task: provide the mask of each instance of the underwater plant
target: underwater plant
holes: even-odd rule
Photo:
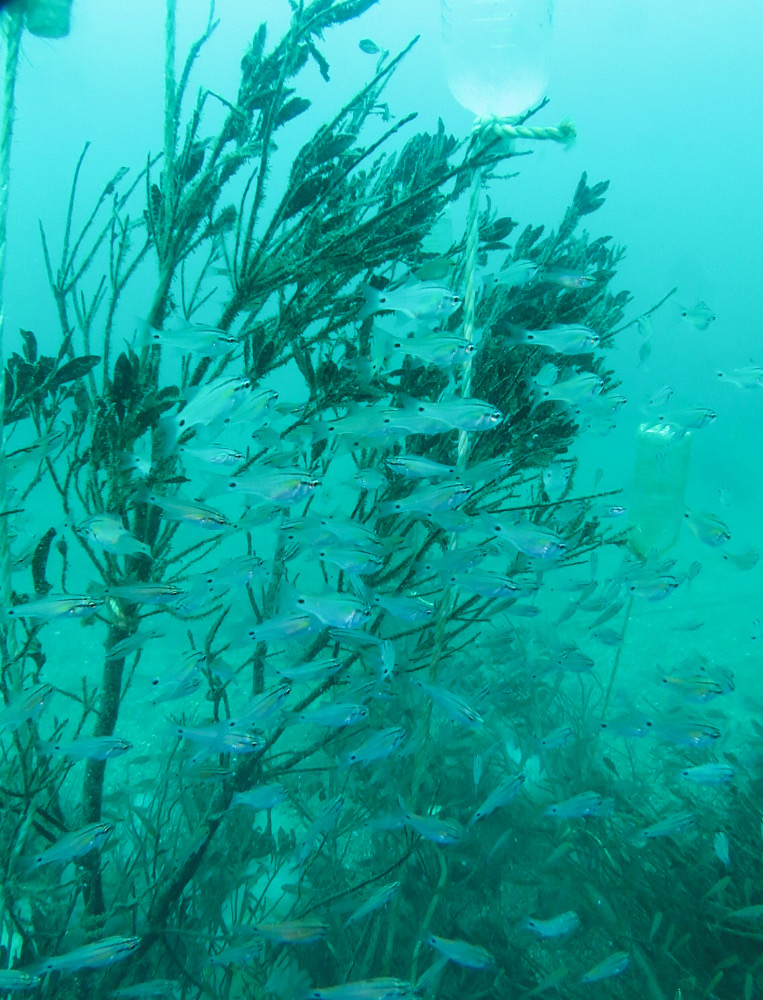
[[[603,352],[622,323],[629,294],[611,290],[623,250],[579,227],[601,205],[608,186],[582,177],[559,228],[547,233],[486,208],[477,216],[475,336],[463,337],[464,239],[437,240],[442,222],[478,176],[485,190],[510,184],[502,170],[521,153],[493,134],[413,133],[414,113],[396,119],[381,98],[402,58],[365,44],[377,62],[371,78],[285,162],[278,143],[312,104],[301,91],[300,72],[311,62],[330,83],[322,34],[360,16],[377,0],[291,0],[291,25],[275,44],[260,24],[243,56],[237,95],[188,94],[190,75],[215,28],[214,11],[176,76],[175,0],[167,0],[164,149],[135,174],[117,170],[78,224],[82,156],[76,168],[60,252],[41,230],[45,265],[60,327],[56,356],[41,355],[35,334],[26,330],[4,365],[5,523],[10,541],[2,628],[0,990],[33,989],[38,997],[121,996],[340,998],[530,996],[561,985],[573,995],[632,966],[654,1000],[696,975],[685,955],[707,925],[687,890],[664,897],[665,871],[691,873],[692,861],[677,845],[661,856],[644,849],[697,825],[685,809],[658,831],[643,776],[654,762],[602,742],[605,672],[562,628],[576,614],[591,632],[621,612],[625,595],[652,594],[672,568],[633,560],[604,585],[595,576],[595,554],[605,542],[624,547],[611,492],[577,493],[574,443],[584,432],[607,432],[621,399]],[[729,934],[749,929],[751,898],[738,898],[711,918]],[[662,735],[693,753],[713,732],[683,732],[673,719]],[[561,609],[555,576],[577,566],[583,576]],[[146,319],[133,323],[124,301],[140,287]],[[204,131],[210,106],[223,108],[219,129]],[[749,952],[737,961],[747,977],[758,966]]]

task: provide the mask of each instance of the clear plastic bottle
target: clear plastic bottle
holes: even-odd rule
[[[645,424],[639,426],[636,452],[633,494],[630,505],[631,532],[629,537],[631,546],[640,557],[645,558],[651,554],[661,556],[674,544],[678,536],[684,513],[684,492],[688,477],[690,453],[690,434],[680,427],[669,423]]]
[[[553,0],[441,0],[443,56],[449,86],[455,98],[466,108],[478,116],[493,114],[502,117],[518,116],[544,97],[549,75],[551,45]]]

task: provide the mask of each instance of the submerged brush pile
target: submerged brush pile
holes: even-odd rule
[[[184,126],[181,114],[189,73],[214,25],[194,47],[178,83],[168,74],[164,154],[132,180],[122,171],[107,186],[76,237],[72,196],[59,266],[43,241],[62,334],[57,357],[40,356],[31,331],[5,372],[13,605],[4,611],[1,799],[3,990],[29,988],[37,996],[354,998],[534,996],[554,987],[582,997],[596,990],[661,997],[755,993],[759,874],[749,847],[748,882],[725,873],[722,838],[709,852],[706,839],[725,823],[742,843],[756,844],[749,796],[708,753],[717,731],[691,714],[601,719],[613,651],[600,627],[620,614],[626,598],[660,598],[681,581],[666,566],[626,559],[617,577],[598,581],[592,554],[624,539],[611,528],[617,497],[576,493],[576,462],[566,454],[582,430],[607,431],[620,400],[603,356],[629,297],[608,291],[621,252],[578,229],[607,189],[582,179],[558,231],[525,228],[488,210],[479,219],[478,340],[462,339],[463,241],[436,251],[432,232],[479,168],[488,186],[516,153],[495,142],[462,144],[440,131],[400,140],[414,116],[393,122],[380,96],[400,59],[380,52],[374,78],[302,147],[284,175],[276,143],[311,105],[297,90],[297,75],[311,61],[329,79],[321,32],[362,14],[374,0],[316,0],[293,4],[291,28],[272,49],[261,26],[243,58],[241,85],[216,134],[203,135],[204,113],[218,98],[203,90]],[[698,658],[673,670],[669,682],[699,703],[730,689],[730,678]],[[135,332],[122,304],[126,287],[153,281],[146,322]],[[633,737],[658,730],[664,743],[653,755],[634,749]],[[595,660],[570,637],[572,615],[587,641],[600,630]],[[560,615],[547,595],[562,578],[571,598]],[[461,394],[466,365],[471,365],[471,395]]]

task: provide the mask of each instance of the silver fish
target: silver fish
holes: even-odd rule
[[[415,681],[416,686],[422,690],[438,705],[445,710],[452,720],[468,727],[476,727],[484,724],[484,719],[467,701],[460,696],[444,688],[421,681]]]
[[[447,959],[458,965],[477,970],[487,969],[494,964],[494,959],[490,952],[483,947],[458,939],[449,939],[430,934],[426,938],[426,944],[443,954]]]
[[[91,969],[104,967],[125,959],[136,951],[142,940],[138,937],[127,937],[113,936],[94,942],[61,955],[43,959],[33,966],[33,971],[37,974],[43,975],[53,972],[73,972],[84,968]]]
[[[391,514],[415,512],[429,512],[455,509],[468,499],[472,491],[472,487],[460,481],[454,481],[425,486],[420,486],[407,496],[394,500],[385,501],[377,505],[377,510],[380,516],[385,516]]]
[[[644,828],[639,831],[641,837],[649,839],[678,836],[694,828],[696,824],[694,816],[688,812],[679,812]]]
[[[539,276],[539,281],[554,284],[566,289],[585,289],[591,287],[596,281],[595,277],[573,269],[554,266],[542,270]]]
[[[0,734],[6,731],[13,732],[19,728],[22,724],[30,719],[37,717],[53,693],[53,687],[47,683],[30,689],[12,697],[9,704],[0,709]]]
[[[259,924],[254,927],[255,933],[273,942],[287,944],[305,944],[320,940],[325,937],[328,931],[328,927],[325,923],[315,920],[306,919],[302,920],[285,921],[278,923],[267,923]]]
[[[597,333],[585,325],[565,324],[556,324],[544,330],[530,330],[514,326],[510,324],[509,329],[512,339],[517,343],[547,348],[558,354],[569,355],[592,353],[599,345],[599,337]]]
[[[298,608],[313,616],[326,625],[337,628],[352,629],[360,628],[367,622],[370,615],[370,609],[357,600],[342,594],[327,594],[320,596],[314,595],[297,597],[296,601]]]
[[[238,754],[251,753],[261,749],[264,744],[262,737],[249,733],[236,731],[237,720],[226,720],[203,727],[189,727],[183,726],[177,727],[177,733],[182,739],[199,744],[209,752]]]
[[[718,763],[707,763],[702,765],[692,766],[681,771],[681,776],[685,779],[701,785],[716,785],[728,783],[734,778],[735,770],[732,766]]]
[[[246,791],[238,792],[233,795],[231,802],[231,807],[244,806],[255,811],[271,809],[280,804],[287,798],[287,792],[283,785],[275,783],[256,786]]]
[[[219,530],[230,526],[228,519],[219,511],[178,494],[171,497],[158,494],[142,486],[133,496],[134,501],[153,504],[161,509],[163,520],[186,523],[209,530]]]
[[[387,758],[399,747],[406,737],[406,731],[402,727],[394,726],[378,731],[369,736],[361,745],[347,752],[342,758],[342,762],[346,767],[358,763],[363,765]]]
[[[591,791],[580,793],[562,802],[551,804],[545,811],[544,815],[562,819],[569,819],[600,815],[608,805],[608,801],[599,794]]]
[[[712,310],[708,307],[706,303],[700,300],[692,307],[681,307],[681,317],[695,329],[699,331],[703,331],[707,330],[716,317]]]
[[[510,263],[496,272],[482,275],[483,286],[488,293],[497,287],[502,286],[508,289],[526,285],[535,278],[538,273],[539,267],[535,262],[530,260],[520,259]]]
[[[81,737],[73,741],[49,742],[42,745],[46,752],[53,755],[68,757],[73,760],[108,760],[123,755],[132,749],[133,745],[127,741],[116,737],[102,736],[95,736],[91,737]]]
[[[124,556],[140,554],[151,557],[151,551],[149,546],[135,538],[124,526],[120,518],[114,515],[106,514],[100,514],[92,516],[79,524],[76,528],[77,533],[87,538],[93,544],[105,551],[118,555]]]
[[[368,980],[351,981],[343,984],[332,986],[314,988],[304,995],[304,1000],[403,1000],[413,995],[411,984],[395,978],[384,977]]]
[[[362,320],[378,312],[389,311],[397,312],[408,318],[424,322],[438,322],[446,319],[461,306],[461,298],[446,287],[436,284],[414,282],[393,290],[381,290],[368,285],[361,285],[360,290],[364,296],[365,302],[358,315],[358,319]]]
[[[7,619],[29,619],[52,620],[60,618],[74,618],[87,617],[96,613],[102,606],[103,602],[91,596],[52,595],[41,599],[18,604],[12,607],[5,609],[4,614]]]
[[[320,480],[313,477],[302,469],[274,469],[261,467],[252,467],[234,478],[222,481],[219,488],[213,486],[204,492],[203,497],[212,496],[219,493],[249,495],[255,496],[272,503],[287,506],[300,502],[310,496],[320,484]]]
[[[522,923],[522,928],[532,931],[542,938],[554,938],[564,936],[573,932],[581,925],[578,915],[573,911],[567,911],[557,916],[544,920],[533,918],[528,918]]]
[[[630,958],[629,953],[620,951],[612,954],[608,956],[581,976],[581,983],[588,983],[600,981],[620,974],[625,971],[630,963]]]
[[[386,465],[394,472],[408,479],[437,478],[451,477],[455,472],[455,467],[451,466],[417,455],[398,454],[387,458]]]
[[[301,713],[298,717],[301,722],[333,728],[340,728],[356,724],[368,717],[368,707],[362,704],[348,703],[332,703]]]
[[[140,338],[140,346],[153,346],[178,350],[187,353],[198,353],[210,357],[217,357],[230,352],[237,346],[238,340],[225,331],[212,327],[189,325],[181,328],[167,329],[157,329],[146,324]]]
[[[546,527],[527,520],[513,522],[503,521],[489,515],[480,515],[480,523],[495,536],[511,545],[528,557],[545,560],[554,560],[563,558],[567,551],[567,544],[559,534]]]
[[[48,848],[27,858],[26,871],[32,871],[42,866],[53,863],[66,862],[86,854],[95,849],[99,849],[105,842],[113,831],[113,825],[106,823],[93,823],[85,826],[62,836]]]
[[[396,895],[400,887],[400,881],[395,881],[382,886],[369,896],[348,918],[345,922],[344,928],[360,920],[383,907]]]
[[[525,775],[521,773],[506,778],[491,792],[482,804],[475,812],[469,821],[470,826],[492,814],[496,809],[501,808],[511,803],[521,788],[525,780]]]
[[[443,335],[418,338],[395,339],[388,337],[388,352],[396,351],[415,358],[425,363],[444,368],[451,367],[466,363],[476,352],[476,348],[474,344],[460,337]]]

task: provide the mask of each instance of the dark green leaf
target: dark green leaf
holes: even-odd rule
[[[88,374],[101,360],[101,356],[91,355],[87,355],[73,359],[65,364],[57,370],[50,383],[53,388],[82,377]]]
[[[275,119],[275,127],[282,125],[303,113],[311,106],[311,101],[307,99],[298,97],[294,97],[284,103]]]
[[[513,230],[518,225],[516,221],[508,217],[503,217],[495,220],[492,224],[483,227],[480,233],[480,238],[487,243],[496,243],[505,239]]]
[[[378,45],[368,38],[364,38],[359,43],[359,49],[366,54],[372,55],[380,53],[381,50]]]

